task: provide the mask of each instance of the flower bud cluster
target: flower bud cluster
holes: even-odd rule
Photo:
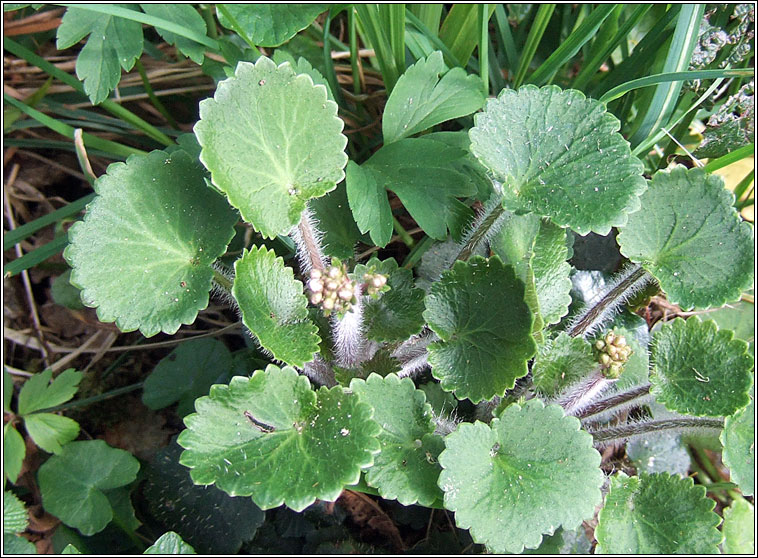
[[[598,353],[598,360],[603,374],[606,378],[615,379],[619,378],[627,361],[632,353],[631,347],[627,345],[625,337],[614,332],[608,332],[604,338],[596,340],[594,346]]]
[[[321,307],[327,317],[333,312],[343,313],[349,311],[352,305],[356,303],[356,282],[350,279],[343,264],[336,259],[332,259],[332,265],[323,270],[313,268],[310,273],[310,278],[307,285],[310,292],[310,302]]]
[[[375,298],[380,293],[389,289],[385,288],[387,281],[387,277],[379,273],[367,273],[363,275],[363,280],[365,284],[365,293]]]

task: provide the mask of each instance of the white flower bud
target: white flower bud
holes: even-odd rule
[[[615,341],[615,345],[618,347],[622,347],[626,346],[626,341],[624,336],[619,336]]]
[[[323,293],[319,292],[316,292],[311,295],[310,300],[312,304],[317,305],[323,300]]]
[[[611,358],[606,354],[604,353],[600,355],[600,360],[601,364],[605,367],[608,367],[611,363]]]
[[[332,310],[334,308],[335,304],[335,300],[330,298],[328,298],[324,300],[322,305],[324,309],[328,310]]]
[[[352,289],[344,288],[338,292],[338,294],[339,298],[345,301],[349,301],[353,298],[353,294]]]
[[[311,291],[315,293],[320,292],[322,291],[324,286],[323,282],[319,279],[311,279],[308,283],[308,287]]]
[[[332,280],[328,280],[326,283],[326,289],[330,291],[336,291],[339,285],[336,281]]]
[[[601,350],[605,347],[605,342],[602,340],[600,339],[596,341],[595,345],[596,349]]]
[[[382,275],[376,275],[372,278],[371,282],[372,286],[378,289],[382,288],[386,283],[386,278]]]
[[[340,268],[334,266],[329,269],[328,274],[329,278],[333,279],[337,279],[341,275],[341,271]]]
[[[322,271],[318,269],[314,268],[310,270],[310,275],[311,279],[320,279],[322,276]]]

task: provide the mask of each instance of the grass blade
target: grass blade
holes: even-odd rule
[[[705,8],[704,4],[686,4],[681,7],[672,41],[664,65],[662,73],[682,72],[687,70],[694,49],[698,40],[700,24]],[[648,137],[653,130],[658,130],[663,124],[669,120],[676,106],[682,85],[681,80],[658,84],[652,100],[647,109],[636,130],[629,139],[631,146],[635,147]]]
[[[63,234],[46,244],[35,249],[19,258],[15,259],[4,266],[3,271],[4,277],[10,277],[34,266],[61,252],[68,243],[68,239],[67,235]]]
[[[484,95],[489,97],[489,59],[488,61],[490,47],[489,40],[489,4],[482,4],[478,6],[478,15],[480,32],[478,49],[480,74],[482,81]]]
[[[750,143],[716,159],[710,161],[704,166],[705,171],[711,173],[715,171],[754,154],[755,147],[755,143]]]
[[[443,4],[410,4],[407,9],[435,36],[438,36],[443,7]]]
[[[520,54],[516,47],[504,7],[502,4],[498,4],[495,9],[496,25],[499,33],[498,38],[501,49],[505,58],[506,66],[509,76],[513,75],[517,67]]]
[[[604,4],[595,8],[582,22],[540,66],[531,75],[528,81],[537,85],[541,85],[545,83],[565,64],[571,60],[583,46],[596,34],[597,30],[606,18],[618,7],[614,4]]]
[[[447,45],[454,56],[465,67],[479,42],[479,21],[478,6],[474,4],[454,4],[443,22],[439,35],[442,41]],[[494,10],[494,5],[488,5],[487,16],[487,21]]]
[[[519,65],[513,83],[513,88],[518,88],[523,82],[527,72],[555,8],[555,4],[542,4],[539,8],[534,20],[519,61]]]
[[[77,200],[65,206],[5,233],[3,240],[3,245],[4,251],[8,250],[18,243],[45,227],[81,212],[95,196],[94,192]]]
[[[424,23],[417,18],[411,11],[407,11],[406,16],[407,21],[421,33],[423,34],[425,38],[431,42],[433,46],[442,52],[445,59],[446,64],[451,67],[463,67],[459,60],[455,56],[437,34],[433,33],[426,27]]]

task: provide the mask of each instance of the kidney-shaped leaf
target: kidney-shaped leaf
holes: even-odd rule
[[[110,447],[102,440],[73,442],[67,444],[59,455],[54,455],[39,468],[38,477],[44,508],[67,525],[79,529],[84,535],[91,535],[100,531],[110,522],[113,516],[113,510],[105,491],[124,486],[132,482],[136,477],[139,467],[139,461],[126,451]]]
[[[94,183],[98,195],[88,206],[84,220],[73,225],[69,231],[70,244],[63,253],[72,268],[71,283],[82,289],[82,299],[87,306],[96,307],[100,320],[115,323],[123,331],[140,330],[147,338],[160,332],[174,334],[182,324],[190,324],[208,303],[213,271],[210,264],[225,251],[232,237],[237,216],[224,199],[205,185],[203,168],[182,150],[169,154],[157,150],[145,156],[130,156],[125,163],[115,163]]]
[[[433,434],[435,428],[431,406],[427,404],[424,392],[417,389],[410,378],[399,379],[394,373],[383,378],[376,374],[371,374],[366,380],[354,379],[350,384],[350,389],[374,408],[374,420],[382,427],[378,437],[382,451],[375,459],[375,464],[367,471],[366,480],[369,485],[377,488],[384,499],[396,499],[406,507],[417,502],[427,507],[443,497],[437,485],[440,469],[437,459],[444,446],[441,436]]]
[[[382,131],[385,144],[410,136],[451,119],[468,115],[481,108],[485,101],[480,78],[474,75],[468,75],[464,69],[459,67],[447,71],[441,51],[435,51],[425,59],[420,60],[405,71],[394,87],[385,107],[382,119]]]
[[[454,391],[459,399],[468,398],[474,403],[500,395],[514,386],[515,380],[527,374],[527,361],[536,353],[536,345],[531,335],[533,314],[524,300],[524,283],[517,278],[512,266],[505,266],[498,257],[487,259],[475,255],[467,262],[458,261],[451,270],[445,272],[439,282],[433,284],[425,300],[426,309],[423,315],[432,329],[442,340],[429,346],[429,359],[433,375],[440,380],[443,388],[448,391]]]
[[[735,301],[752,285],[754,252],[752,227],[741,219],[733,206],[734,195],[724,188],[723,179],[717,175],[707,175],[704,170],[678,166],[668,171],[659,171],[654,175],[647,191],[641,198],[642,209],[630,216],[617,238],[622,253],[631,260],[640,263],[656,277],[671,302],[678,304],[685,309],[721,306],[727,302]]]
[[[346,137],[341,133],[345,123],[337,116],[337,104],[328,100],[325,87],[314,84],[309,75],[297,75],[288,62],[278,66],[268,58],[262,56],[256,63],[240,62],[233,77],[219,83],[214,97],[200,103],[200,120],[193,129],[202,148],[200,159],[211,173],[213,183],[226,194],[231,204],[240,210],[242,217],[267,239],[286,233],[297,224],[307,201],[333,190],[344,177]]]
[[[194,548],[183,540],[178,534],[172,531],[170,531],[163,534],[160,538],[156,540],[154,544],[145,550],[144,554],[196,554]]]
[[[232,293],[239,304],[243,322],[258,339],[261,345],[272,353],[277,359],[295,366],[300,366],[312,360],[315,353],[319,351],[318,327],[308,319],[307,300],[303,292],[302,283],[294,279],[293,269],[285,266],[281,258],[277,258],[273,250],[267,251],[264,245],[244,252],[242,257],[235,262],[235,277]]]
[[[714,321],[701,322],[693,317],[684,322],[680,317],[663,325],[653,338],[651,356],[654,366],[650,379],[652,385],[651,393],[670,410],[697,416],[730,416],[750,402],[748,393],[752,380],[753,358],[747,352],[748,344],[741,339],[734,339],[731,331],[718,329]]]
[[[213,484],[233,496],[251,496],[260,509],[268,509],[284,504],[299,512],[318,499],[334,501],[345,486],[357,483],[362,469],[370,466],[380,449],[376,436],[380,427],[371,419],[372,408],[338,387],[312,391],[308,380],[289,367],[281,369],[270,364],[265,371],[257,370],[251,378],[234,377],[229,385],[214,385],[209,396],[196,400],[197,413],[185,417],[187,428],[178,438],[178,443],[186,449],[179,461],[190,468],[195,484]]]
[[[470,529],[474,541],[484,544],[495,553],[520,553],[525,547],[538,548],[544,534],[552,535],[559,525],[568,530],[576,528],[583,520],[591,518],[602,497],[600,490],[604,477],[600,468],[600,455],[593,449],[591,436],[580,429],[579,419],[565,416],[562,409],[555,405],[545,406],[537,399],[532,399],[522,407],[516,404],[511,405],[488,425],[481,423],[464,423],[445,439],[446,448],[439,457],[443,470],[438,483],[445,493],[445,508],[455,511],[456,524],[460,527]]]
[[[634,554],[718,554],[718,545],[723,537],[717,528],[721,518],[713,511],[715,501],[706,497],[705,486],[695,486],[692,478],[683,478],[665,473],[648,474],[643,473],[638,477],[630,477],[620,473],[611,479],[611,488],[599,517],[595,535],[598,541],[597,553]]]
[[[556,224],[570,227],[583,236],[591,231],[604,235],[614,226],[626,224],[627,214],[639,208],[639,195],[646,189],[642,163],[631,155],[629,145],[619,133],[620,122],[599,102],[585,97],[581,92],[574,90],[563,91],[556,86],[537,87],[528,85],[517,90],[504,89],[497,98],[488,101],[484,112],[475,115],[475,126],[470,130],[471,150],[483,165],[488,168],[503,185],[505,193],[504,205],[511,210],[529,211],[551,218]]]

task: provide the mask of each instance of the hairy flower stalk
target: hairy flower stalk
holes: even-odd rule
[[[454,261],[458,260],[467,261],[480,245],[489,241],[500,229],[506,220],[508,213],[502,206],[503,195],[496,191],[489,199],[480,212],[470,224],[460,243],[461,248]]]
[[[625,302],[633,295],[640,291],[653,277],[638,265],[632,265],[624,268],[615,276],[597,302],[588,305],[579,315],[575,317],[568,329],[567,333],[573,337],[587,337],[601,327],[603,323],[610,319],[621,306]]]
[[[606,414],[616,414],[626,409],[643,404],[649,401],[652,397],[650,393],[650,384],[636,387],[626,391],[614,394],[606,398],[594,402],[587,406],[574,416],[583,420],[588,419],[593,421],[602,420]]]
[[[357,283],[351,293],[352,299],[349,309],[342,316],[335,314],[332,319],[332,331],[338,366],[349,368],[356,366],[368,358],[368,354],[365,350],[366,342],[363,329],[363,304],[361,295],[362,285]]]
[[[301,272],[305,274],[311,271],[311,269],[324,270],[326,259],[321,245],[321,241],[323,234],[318,228],[316,219],[311,210],[306,206],[301,215],[300,223],[291,230],[290,235],[297,247],[297,255],[300,265]]]
[[[234,271],[220,263],[218,262],[213,264],[213,273],[211,294],[219,297],[225,304],[234,309],[239,316],[241,316],[238,303],[232,294],[232,289],[234,281]]]
[[[643,421],[589,431],[593,437],[595,445],[604,446],[624,442],[647,435],[654,432],[667,431],[679,432],[690,431],[713,432],[722,430],[724,426],[724,420],[720,418],[688,417],[651,421]]]
[[[578,414],[604,392],[616,380],[607,378],[599,367],[591,374],[582,380],[571,386],[558,397],[553,403],[560,405],[564,410],[567,415],[574,416]]]
[[[318,355],[317,354],[314,360],[304,365],[302,370],[303,374],[316,384],[323,385],[330,388],[336,386],[337,383],[333,369],[325,360]]]

